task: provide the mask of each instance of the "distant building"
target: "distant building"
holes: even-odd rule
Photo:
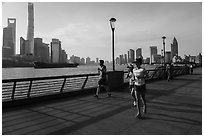
[[[37,61],[41,61],[42,56],[41,58],[41,56],[42,52],[41,54],[42,48],[42,38],[34,38],[34,54],[33,52],[34,57],[35,57],[39,60]]]
[[[86,60],[86,64],[91,64],[91,60],[90,57],[87,57]]]
[[[6,58],[12,58],[10,57],[15,56],[16,52],[15,54],[16,50],[16,19],[12,18],[8,18],[8,26],[4,28],[3,29],[3,44],[2,51],[3,59]]]
[[[153,60],[153,56],[156,55],[157,55],[157,46],[150,46],[150,64],[154,63]]]
[[[99,61],[99,58],[96,58],[96,62],[98,65]]]
[[[165,56],[165,63],[171,63],[172,61],[171,55],[171,51],[166,51]]]
[[[145,64],[150,64],[150,58],[146,58],[144,61]]]
[[[127,64],[128,63],[127,54],[124,54],[124,64]]]
[[[67,55],[65,50],[61,50],[60,57],[60,63],[66,63],[67,61]]]
[[[162,62],[162,56],[158,54],[153,54],[152,57],[152,63],[161,64]]]
[[[34,7],[33,3],[28,3],[28,24],[27,35],[27,39],[29,43],[29,54],[35,55],[34,54]]]
[[[119,64],[122,65],[123,63],[123,55],[119,55]]]
[[[51,45],[51,62],[54,63],[59,63],[60,59],[61,47],[61,41],[60,43],[59,39],[52,39],[52,41],[50,45]]]
[[[140,48],[139,47],[136,51],[136,58],[142,58],[142,49]]]
[[[48,45],[50,44],[42,43],[42,50],[41,54],[42,62],[49,63],[50,62],[50,58],[49,60],[50,57],[49,52],[49,46]]]
[[[202,56],[200,52],[196,57],[196,61],[194,62],[201,64],[202,64]]]
[[[174,37],[173,41],[171,45],[171,61],[174,56],[178,56],[178,43],[175,37]]]
[[[120,58],[118,56],[116,59],[116,64],[120,64]]]
[[[81,58],[80,62],[81,64],[85,64],[85,59],[83,58]]]
[[[128,55],[129,63],[133,62],[135,59],[135,51],[132,49],[131,48],[128,52]]]

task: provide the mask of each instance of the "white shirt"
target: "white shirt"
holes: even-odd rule
[[[133,69],[133,73],[135,76],[135,85],[140,86],[145,84],[144,73],[145,73],[145,69],[143,68],[137,69],[139,68],[135,68]]]

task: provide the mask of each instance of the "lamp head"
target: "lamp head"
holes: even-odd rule
[[[161,38],[164,40],[167,38],[164,36]]]
[[[115,28],[114,22],[116,22],[116,19],[114,18],[112,18],[108,21],[110,21],[110,25],[112,30],[116,29]]]

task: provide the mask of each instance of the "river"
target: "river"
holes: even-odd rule
[[[2,68],[2,79],[10,79],[27,78],[40,77],[57,76],[68,75],[85,74],[95,73],[99,72],[97,70],[98,66],[96,65],[79,65],[78,67],[74,68],[61,68],[37,69],[31,67],[25,68]],[[122,71],[127,70],[127,65],[116,65],[115,68],[118,71]],[[156,67],[155,65],[143,65],[144,68],[148,69],[152,69]],[[112,70],[112,65],[107,65],[107,70],[110,71]]]

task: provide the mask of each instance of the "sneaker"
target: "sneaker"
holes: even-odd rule
[[[112,96],[111,95],[111,93],[108,93],[108,97]]]
[[[98,100],[98,95],[94,95],[94,98],[95,96]]]
[[[137,118],[141,118],[142,117],[140,113],[139,112],[136,116]]]
[[[134,100],[133,104],[134,108],[136,106],[136,102]]]

